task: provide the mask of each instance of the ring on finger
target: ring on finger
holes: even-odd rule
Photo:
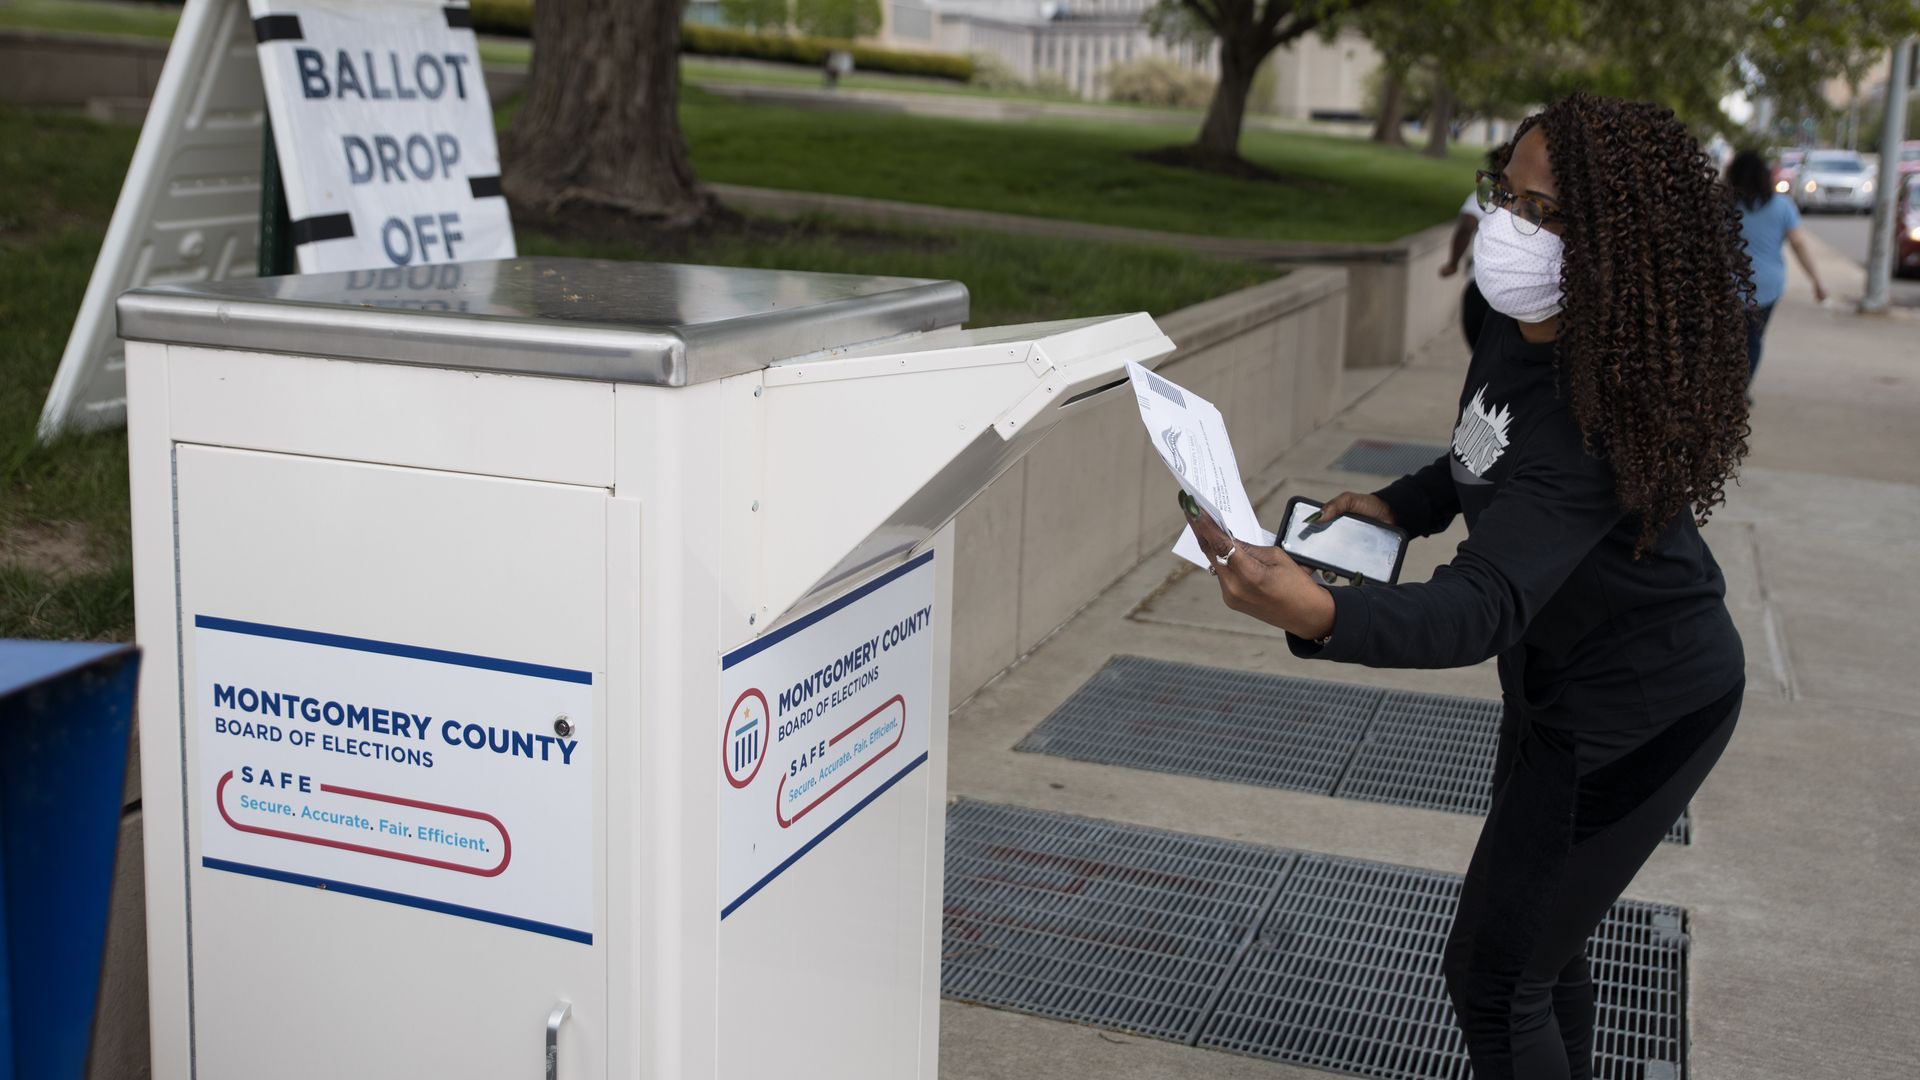
[[[1215,563],[1220,566],[1227,565],[1232,556],[1237,552],[1237,546],[1230,546],[1229,550],[1224,554],[1213,556]]]

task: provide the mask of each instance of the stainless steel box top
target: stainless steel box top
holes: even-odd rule
[[[139,288],[124,293],[117,303],[119,334],[129,340],[672,386],[693,384],[759,369],[775,361],[965,323],[970,305],[966,286],[952,281],[808,272],[557,258],[512,259]]]

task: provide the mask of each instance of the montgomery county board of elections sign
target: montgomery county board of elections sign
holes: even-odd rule
[[[283,176],[298,266],[302,273],[512,257],[516,253],[506,203],[501,194],[499,158],[468,7],[347,0],[249,0],[259,49],[259,60]]]
[[[293,217],[310,241],[297,247],[299,269],[367,269],[398,266],[389,249],[408,266],[514,254],[504,200],[496,195],[499,160],[467,7],[420,0],[361,3],[343,0],[249,6],[247,0],[186,0],[93,272],[39,421],[37,436],[45,442],[67,432],[118,427],[125,422],[124,348],[115,331],[114,301],[126,289],[146,285],[218,281],[257,273],[265,119],[270,112]],[[338,213],[348,213],[354,238],[312,239],[342,230]],[[322,52],[304,61],[294,48]],[[294,19],[305,45],[291,39]]]
[[[200,615],[193,620],[196,683],[188,692],[198,774],[189,798],[198,806],[200,866],[437,912],[591,944],[594,915],[594,686],[589,672]]]
[[[928,757],[933,703],[934,552],[928,552],[804,617],[722,657],[720,708],[713,735],[721,775],[720,854],[722,920]]]

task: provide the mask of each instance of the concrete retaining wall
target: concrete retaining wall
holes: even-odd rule
[[[1167,551],[1182,525],[1171,478],[1143,435],[1132,396],[1122,393],[1061,426],[961,513],[956,526],[955,598],[951,684],[952,702],[961,702],[1029,651],[1137,563]],[[1243,471],[1252,476],[1332,416],[1337,405],[1347,322],[1348,282],[1344,269],[1314,268],[1168,314],[1159,323],[1180,349],[1160,367],[1161,372],[1221,407]]]
[[[99,101],[146,101],[154,93],[165,58],[168,42],[149,38],[73,34],[12,29],[0,32],[0,101],[18,105],[80,107]]]
[[[1345,258],[1337,260],[1350,273],[1350,301],[1347,313],[1346,367],[1399,366],[1433,338],[1458,324],[1461,278],[1441,279],[1438,273],[1446,258],[1454,224],[1450,222],[1409,235],[1390,245],[1382,245],[1378,258]]]
[[[851,196],[723,184],[709,184],[724,203],[746,212],[779,216],[826,215],[893,226],[934,229],[956,228],[1184,250],[1219,258],[1247,260],[1301,268],[1334,266],[1348,273],[1347,324],[1342,356],[1345,367],[1398,366],[1431,339],[1457,322],[1459,286],[1438,278],[1454,223],[1438,225],[1389,243],[1345,243],[1274,241],[1180,233]]]

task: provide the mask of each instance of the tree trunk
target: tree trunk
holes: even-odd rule
[[[1404,118],[1404,86],[1402,77],[1396,72],[1389,70],[1384,76],[1380,109],[1371,138],[1373,142],[1404,147],[1406,139],[1403,132]]]
[[[1238,159],[1238,145],[1251,86],[1264,53],[1223,37],[1221,55],[1221,73],[1196,144],[1203,157],[1221,160]]]
[[[707,213],[712,203],[698,188],[678,118],[680,22],[684,0],[541,0],[534,11],[534,50],[526,101],[502,139],[503,189],[515,204],[554,218],[576,211],[628,214],[665,226],[690,225]]]
[[[1433,100],[1430,115],[1430,127],[1427,144],[1422,152],[1426,157],[1443,158],[1447,155],[1448,141],[1453,120],[1454,96],[1444,77],[1436,77]]]

